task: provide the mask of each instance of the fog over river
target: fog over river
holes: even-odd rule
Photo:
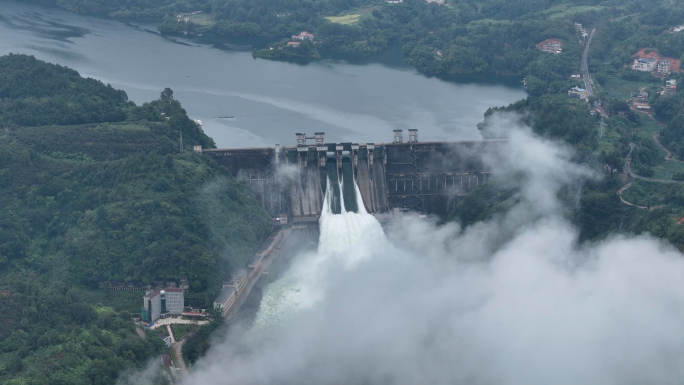
[[[74,68],[82,75],[99,79],[127,92],[130,98],[138,104],[158,98],[161,90],[169,86],[192,118],[202,120],[206,133],[214,139],[219,147],[271,146],[276,143],[294,144],[294,132],[326,131],[328,141],[387,142],[392,140],[392,129],[419,128],[420,140],[437,140],[476,139],[480,137],[476,127],[488,107],[506,105],[526,96],[519,79],[463,76],[446,81],[418,74],[413,68],[404,64],[398,48],[372,61],[354,64],[336,60],[326,60],[305,65],[253,59],[249,45],[225,45],[220,48],[187,40],[166,39],[158,35],[154,24],[129,23],[81,16],[55,9],[47,9],[4,0],[0,18],[0,54],[17,53],[31,54],[40,59]],[[211,119],[220,116],[234,116],[234,119]]]

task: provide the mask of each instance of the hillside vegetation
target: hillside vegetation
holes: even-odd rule
[[[638,234],[646,232],[665,239],[684,250],[684,185],[678,182],[684,180],[684,163],[678,160],[684,158],[684,114],[681,87],[684,82],[684,73],[675,71],[665,76],[631,69],[636,52],[654,52],[660,56],[681,59],[684,55],[684,32],[674,32],[684,16],[684,5],[654,3],[648,8],[634,8],[635,12],[614,18],[604,11],[592,11],[594,18],[587,27],[597,28],[589,53],[588,63],[595,96],[587,101],[568,97],[567,91],[573,86],[585,87],[583,83],[569,78],[570,73],[581,73],[581,53],[585,43],[576,35],[575,40],[567,39],[560,54],[543,53],[526,64],[525,77],[529,97],[505,107],[489,109],[481,128],[486,130],[496,112],[514,112],[539,135],[566,142],[575,148],[577,160],[589,165],[605,176],[600,182],[586,182],[579,196],[570,191],[564,192],[568,209],[567,214],[578,225],[581,239],[600,239],[616,233]],[[466,225],[490,216],[510,206],[515,194],[494,184],[480,189],[459,203],[451,217]],[[651,110],[647,113],[636,111],[634,95],[647,91]],[[633,177],[625,172],[625,159],[631,150],[631,169],[637,176],[659,179],[655,181]],[[675,92],[664,92],[666,79],[676,79],[679,89]],[[659,136],[661,144],[670,151],[675,159],[666,160],[666,151],[659,147],[653,136]],[[600,113],[595,112],[598,106],[605,112],[603,136],[600,135]],[[561,8],[555,7],[545,12],[551,15]],[[617,195],[623,186],[627,188]]]
[[[400,3],[389,3],[384,0],[165,0],[31,0],[38,3],[55,5],[76,12],[124,18],[139,17],[155,17],[160,19],[159,31],[164,34],[207,39],[228,39],[238,37],[261,37],[271,42],[254,53],[258,57],[287,60],[301,58],[310,60],[333,55],[370,55],[384,51],[392,45],[402,46],[406,62],[427,73],[494,73],[526,76],[529,72],[527,66],[542,55],[534,46],[547,38],[556,38],[568,44],[576,39],[574,21],[589,25],[595,22],[635,13],[646,13],[663,7],[663,2],[655,0],[605,0],[601,1],[583,0],[448,0],[442,5],[421,0],[406,0]],[[292,36],[306,30],[315,35],[315,50],[270,53],[269,46],[282,45]],[[203,17],[190,16],[188,23],[179,13],[203,12]]]
[[[176,281],[188,277],[191,297],[210,305],[223,279],[236,267],[243,267],[270,229],[270,222],[248,190],[208,157],[202,157],[189,150],[194,143],[213,148],[213,143],[170,96],[139,106],[126,101],[125,93],[90,79],[81,79],[75,71],[20,55],[0,56],[0,102],[2,106],[0,140],[0,215],[0,310],[4,316],[0,328],[0,384],[112,384],[122,370],[143,365],[148,357],[161,351],[161,340],[155,335],[143,340],[135,333],[132,318],[139,310],[142,292],[112,292],[99,290],[114,281],[149,284],[156,280]],[[182,129],[186,150],[179,153],[178,138]],[[88,98],[97,109],[82,104]],[[73,105],[72,109],[53,107],[66,105]]]

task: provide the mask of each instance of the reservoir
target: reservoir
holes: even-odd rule
[[[139,104],[156,99],[165,87],[170,87],[191,118],[202,120],[205,131],[220,148],[270,146],[277,144],[295,144],[294,132],[326,131],[326,142],[391,142],[393,129],[419,129],[419,141],[480,139],[476,126],[488,107],[506,105],[527,96],[518,78],[453,76],[446,80],[425,76],[403,63],[399,47],[381,56],[360,62],[325,60],[304,65],[252,58],[250,44],[223,44],[219,47],[193,41],[159,36],[155,24],[131,23],[77,15],[56,9],[47,9],[11,1],[4,2],[0,23],[0,54],[17,53],[33,55],[42,60],[74,68],[83,76],[96,78],[126,91],[130,99]],[[216,119],[230,115],[232,119]]]

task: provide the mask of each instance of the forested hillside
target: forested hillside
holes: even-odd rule
[[[284,45],[292,36],[306,30],[314,34],[315,45],[305,50],[285,49],[272,52],[267,45],[258,47],[255,56],[274,59],[302,58],[310,60],[333,55],[372,55],[395,45],[402,46],[406,61],[425,73],[497,73],[526,76],[532,71],[526,67],[541,56],[535,45],[548,38],[556,38],[567,44],[575,39],[575,21],[588,25],[598,21],[663,8],[658,0],[599,1],[583,0],[448,0],[443,4],[421,0],[405,0],[399,3],[389,3],[384,0],[177,0],[113,0],[31,0],[39,3],[56,5],[71,11],[125,18],[138,17],[164,18],[158,29],[165,34],[214,40],[239,37],[260,37],[269,41],[270,46]],[[180,13],[199,13],[180,17]]]
[[[0,93],[2,106],[0,138],[0,263],[0,310],[4,316],[0,328],[0,384],[112,384],[123,369],[144,365],[147,358],[161,350],[161,338],[142,339],[135,333],[132,318],[139,309],[142,292],[106,292],[110,282],[131,282],[145,285],[157,280],[177,280],[187,276],[194,301],[211,303],[222,281],[235,267],[242,267],[270,230],[270,222],[246,187],[238,183],[211,159],[191,152],[192,144],[214,145],[167,91],[162,99],[138,106],[126,101],[126,94],[94,80],[80,78],[76,72],[22,55],[0,57]],[[178,138],[182,129],[186,149],[179,153]],[[82,104],[88,98],[99,107],[95,110]],[[44,109],[52,105],[73,107]],[[50,120],[57,124],[43,125]]]
[[[587,42],[567,40],[561,54],[542,53],[526,65],[525,82],[529,97],[506,107],[490,109],[485,115],[485,121],[480,125],[486,136],[496,112],[514,112],[522,122],[532,127],[537,134],[554,139],[559,139],[573,146],[578,160],[590,165],[604,176],[601,181],[589,181],[583,186],[579,196],[570,191],[566,192],[568,214],[577,224],[582,239],[597,239],[621,232],[632,234],[649,233],[667,240],[684,250],[684,162],[684,114],[681,89],[666,89],[666,80],[676,80],[679,88],[684,82],[684,73],[675,69],[667,74],[639,71],[630,68],[638,51],[678,60],[684,56],[684,33],[675,30],[684,16],[684,5],[659,3],[647,8],[635,7],[632,12],[615,18],[603,13],[597,13],[589,26],[597,29],[587,58],[595,96],[585,100],[571,98],[567,91],[574,86],[584,87],[584,83],[570,78],[567,71],[580,73],[581,50]],[[461,202],[451,216],[466,225],[490,216],[510,206],[516,195],[501,183],[480,189]],[[647,97],[638,101],[636,96],[645,92]],[[638,111],[637,105],[645,105],[650,109]],[[630,164],[625,163],[629,154]],[[626,171],[628,167],[635,176]]]

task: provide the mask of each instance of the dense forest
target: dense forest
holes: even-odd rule
[[[122,370],[143,365],[148,357],[161,351],[162,345],[160,337],[142,339],[136,333],[132,319],[139,310],[142,292],[106,292],[111,282],[131,282],[145,285],[157,280],[177,280],[188,277],[191,297],[203,304],[211,304],[223,280],[234,268],[244,266],[270,230],[270,222],[246,187],[237,182],[211,159],[191,152],[193,143],[214,148],[213,141],[190,119],[168,89],[156,101],[137,106],[126,100],[125,93],[92,79],[81,78],[75,71],[22,55],[0,56],[0,124],[5,128],[0,131],[0,227],[0,308],[4,316],[0,331],[0,382],[12,384],[113,384]],[[178,138],[182,130],[185,147],[180,153]]]

